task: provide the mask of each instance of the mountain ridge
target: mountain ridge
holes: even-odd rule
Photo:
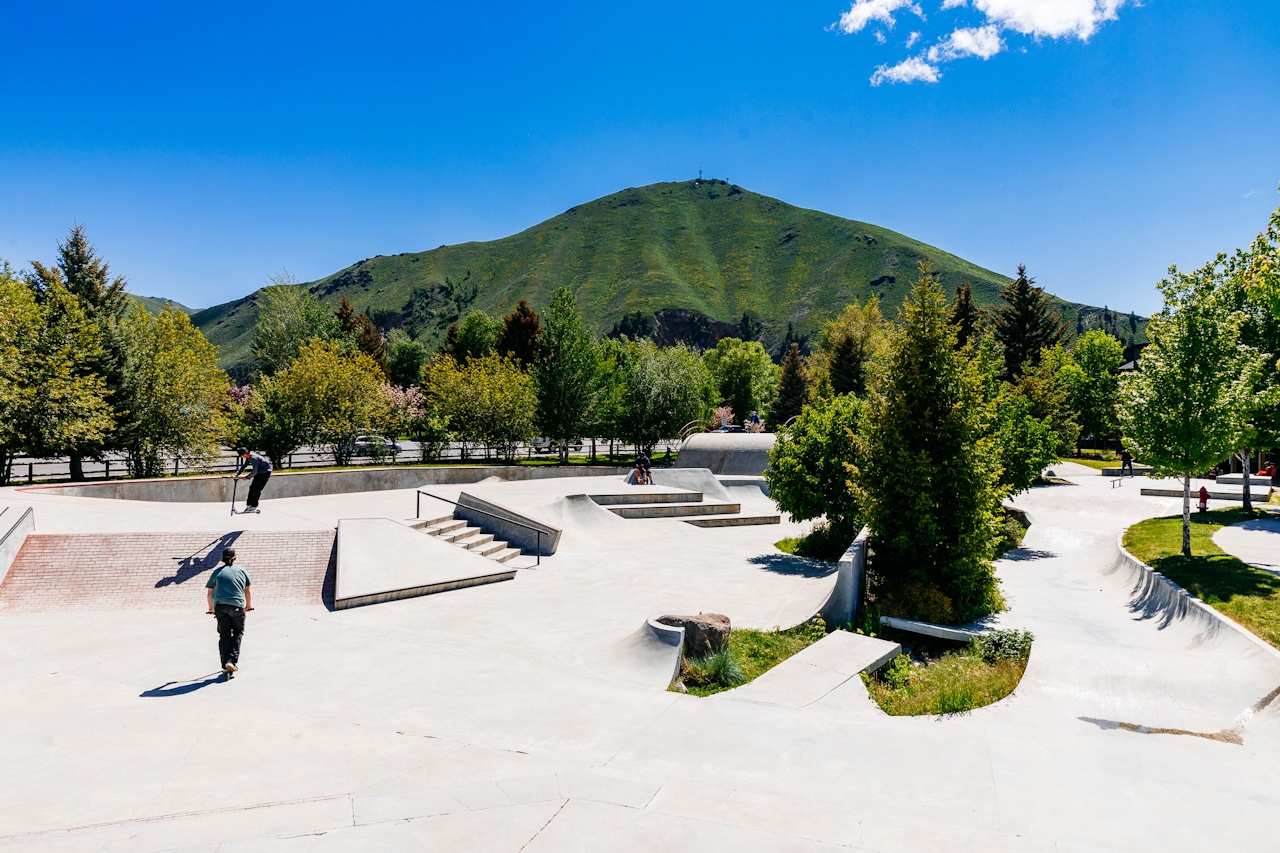
[[[429,344],[439,344],[449,323],[478,308],[494,315],[509,312],[522,297],[541,311],[559,285],[571,286],[588,327],[601,336],[626,315],[676,318],[680,334],[704,346],[748,316],[767,348],[777,348],[790,325],[798,334],[812,334],[851,301],[879,297],[886,315],[893,318],[916,276],[916,261],[928,257],[948,294],[960,283],[969,283],[979,308],[994,304],[1007,277],[891,230],[792,205],[714,178],[632,187],[574,207],[508,237],[448,245],[427,251],[367,258],[304,286],[335,307],[344,295],[385,330],[402,327]],[[238,375],[247,375],[258,292],[193,313],[193,320],[221,350],[223,364]],[[1140,339],[1145,319],[1054,298],[1075,331],[1103,325],[1127,342]]]

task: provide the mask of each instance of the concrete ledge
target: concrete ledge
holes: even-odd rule
[[[1153,496],[1182,498],[1184,494],[1182,489],[1146,487],[1141,489],[1141,496]],[[1243,492],[1236,490],[1231,491],[1215,490],[1209,490],[1209,498],[1213,500],[1239,502],[1243,504]],[[1251,500],[1260,503],[1265,503],[1269,501],[1271,490],[1270,486],[1256,491],[1251,490]],[[1193,489],[1191,493],[1191,499],[1194,504],[1198,499],[1198,489]]]
[[[338,524],[334,609],[343,609],[419,596],[512,579],[517,571],[465,549],[450,544],[389,519],[373,518],[369,519],[342,519]]]
[[[741,505],[734,503],[723,504],[717,503],[691,503],[689,504],[666,504],[631,506],[612,506],[607,509],[622,518],[633,519],[681,518],[699,516],[730,515],[741,512]]]
[[[855,620],[865,592],[865,567],[870,531],[868,526],[864,526],[839,560],[838,565],[837,581],[827,601],[819,612],[829,626],[848,626]]]
[[[598,494],[586,495],[595,503],[602,506],[647,504],[654,503],[692,503],[701,502],[704,496],[699,492],[634,492],[618,494]]]
[[[760,516],[733,516],[694,518],[687,518],[681,519],[685,523],[704,528],[716,528],[742,526],[753,526],[775,524],[780,524],[780,515],[762,515]]]
[[[609,466],[506,466],[464,466],[363,468],[328,471],[299,471],[279,470],[273,473],[264,495],[268,499],[406,489],[445,484],[471,484],[492,477],[510,481],[519,481],[586,476],[612,476],[624,473],[631,469]],[[47,494],[127,500],[181,502],[231,502],[234,484],[227,476],[200,476],[21,487],[18,491],[32,491]],[[240,483],[236,497],[241,500],[247,494],[248,482]]]
[[[968,642],[991,632],[994,628],[986,627],[954,626],[946,626],[886,616],[882,616],[880,620],[881,624],[901,631],[923,635],[956,642]]]
[[[525,551],[536,552],[539,545],[538,536],[529,527],[541,532],[541,557],[555,554],[561,535],[561,530],[464,491],[459,497],[454,516],[465,519],[469,523]]]
[[[1107,467],[1101,469],[1101,475],[1115,477],[1122,476],[1123,467]],[[1134,465],[1132,470],[1134,476],[1149,476],[1152,469],[1148,466]]]
[[[33,507],[7,507],[0,509],[0,584],[5,580],[9,570],[30,533],[34,532],[35,528]]]
[[[1235,474],[1226,474],[1220,475],[1215,478],[1216,483],[1220,485],[1231,485],[1243,488],[1244,482],[1244,476],[1242,472]],[[1250,483],[1251,487],[1257,487],[1270,488],[1272,484],[1271,477],[1254,474],[1250,476]]]
[[[716,694],[712,698],[755,702],[799,709],[813,703],[858,677],[859,673],[875,671],[902,653],[900,644],[839,630],[830,634],[774,667],[746,685]],[[859,681],[858,688],[865,690]]]

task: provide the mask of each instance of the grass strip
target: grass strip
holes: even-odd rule
[[[1225,526],[1270,516],[1261,511],[1246,512],[1238,507],[1191,514],[1191,535],[1192,557],[1181,555],[1182,533],[1182,515],[1144,520],[1125,531],[1123,542],[1126,550],[1184,588],[1190,593],[1243,626],[1272,645],[1280,648],[1280,577],[1253,567],[1222,551],[1212,539],[1213,534]]]
[[[679,683],[683,684],[690,695],[706,696],[748,683],[826,635],[825,622],[819,617],[800,626],[786,630],[761,631],[746,629],[733,629],[730,633],[728,647],[725,651],[703,657],[683,660]]]
[[[860,674],[870,696],[887,714],[895,716],[959,714],[999,701],[1009,695],[1019,684],[1029,658],[1033,635],[1018,631],[999,631],[978,640],[961,649],[924,662],[915,662],[904,653],[875,674]]]

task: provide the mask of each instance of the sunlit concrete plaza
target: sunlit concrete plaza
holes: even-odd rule
[[[228,503],[119,500],[7,489],[0,494],[7,515],[32,507],[36,542],[72,558],[53,568],[21,554],[0,590],[0,849],[41,851],[604,850],[1148,851],[1275,850],[1280,809],[1280,653],[1194,607],[1173,606],[1124,562],[1117,539],[1128,524],[1181,511],[1179,498],[1150,497],[1079,466],[1058,466],[1073,484],[1033,489],[1012,501],[1033,518],[1024,544],[997,564],[1009,608],[998,621],[1036,634],[1030,661],[1018,690],[997,704],[949,717],[888,717],[872,702],[834,634],[747,686],[702,699],[669,691],[659,654],[633,641],[654,614],[723,612],[739,627],[791,627],[818,613],[835,584],[834,566],[782,554],[772,543],[808,529],[792,523],[698,527],[678,518],[627,518],[582,495],[694,492],[690,482],[629,487],[621,475],[425,486],[440,498],[459,502],[463,491],[562,532],[554,555],[496,563],[404,525],[450,514],[452,505],[400,489],[263,500],[261,515],[231,516]],[[514,574],[508,579],[364,606],[334,608],[332,583],[346,520],[389,519],[436,556],[448,548]],[[221,678],[213,622],[204,612],[204,582],[226,542],[237,542],[255,594],[237,678]],[[759,485],[706,476],[702,499],[749,518],[778,513]],[[390,553],[393,543],[363,533],[368,554]],[[1265,529],[1248,540],[1266,557]]]

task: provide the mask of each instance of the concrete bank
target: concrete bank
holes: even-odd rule
[[[366,468],[330,471],[278,471],[273,473],[264,496],[272,499],[407,489],[423,486],[476,483],[494,476],[507,482],[576,476],[606,476],[626,473],[629,468],[609,466],[508,466],[458,466]],[[188,477],[24,487],[21,491],[43,494],[128,500],[188,503],[197,502],[223,503],[232,501],[234,482],[225,476]],[[244,500],[249,484],[243,481],[235,490],[236,500]]]

